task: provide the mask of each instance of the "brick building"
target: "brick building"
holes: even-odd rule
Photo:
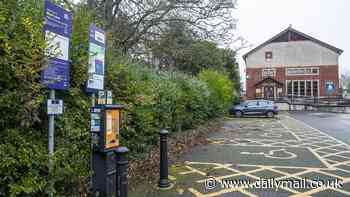
[[[266,98],[270,99],[288,96],[314,97],[333,96],[338,94],[339,88],[339,69],[338,60],[343,51],[337,48],[294,29],[290,26],[285,30],[275,36],[252,50],[243,56],[246,66],[246,96],[249,98]]]

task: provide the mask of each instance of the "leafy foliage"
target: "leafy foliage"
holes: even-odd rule
[[[211,95],[210,100],[211,109],[213,114],[219,113],[224,113],[232,103],[234,96],[237,96],[237,91],[236,93],[233,89],[233,85],[228,76],[217,71],[213,70],[203,70],[199,75],[199,79],[206,82],[210,91]]]

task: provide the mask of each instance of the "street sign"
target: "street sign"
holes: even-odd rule
[[[335,84],[331,81],[327,81],[325,82],[326,94],[329,95],[330,95],[334,93],[336,89]]]
[[[105,61],[105,32],[102,30],[96,27],[93,23],[90,27],[89,40],[89,59],[88,78],[89,76],[87,83],[87,92],[96,92],[99,90],[103,90],[104,88],[104,83]]]
[[[42,71],[41,78],[42,83],[50,89],[59,89],[64,90],[69,88],[69,45],[72,29],[72,14],[64,9],[54,4],[47,0],[45,0],[45,21],[44,28],[45,38],[48,42],[48,48],[46,52],[50,57],[49,60],[48,67]]]
[[[63,100],[52,99],[48,99],[47,102],[47,111],[48,115],[58,115],[63,114]]]

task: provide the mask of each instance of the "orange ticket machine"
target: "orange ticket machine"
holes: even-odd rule
[[[91,115],[91,128],[92,142],[92,146],[95,151],[100,151],[104,152],[119,146],[119,142],[121,123],[121,110],[125,107],[121,105],[114,105],[110,104],[108,105],[98,105],[92,108]]]
[[[92,171],[93,169],[92,181],[93,193],[100,196],[114,197],[116,193],[116,160],[115,149],[119,146],[119,142],[121,123],[121,110],[125,107],[121,105],[104,104],[102,105],[97,105],[91,109],[91,131],[92,159]]]

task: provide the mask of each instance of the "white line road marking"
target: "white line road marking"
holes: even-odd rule
[[[297,119],[290,116],[284,116],[290,119],[292,119],[298,122],[300,122],[310,128],[323,134],[334,140],[343,145],[348,146],[346,147],[350,148],[350,145],[332,136],[331,136],[328,134],[313,127],[306,123],[302,121]]]

